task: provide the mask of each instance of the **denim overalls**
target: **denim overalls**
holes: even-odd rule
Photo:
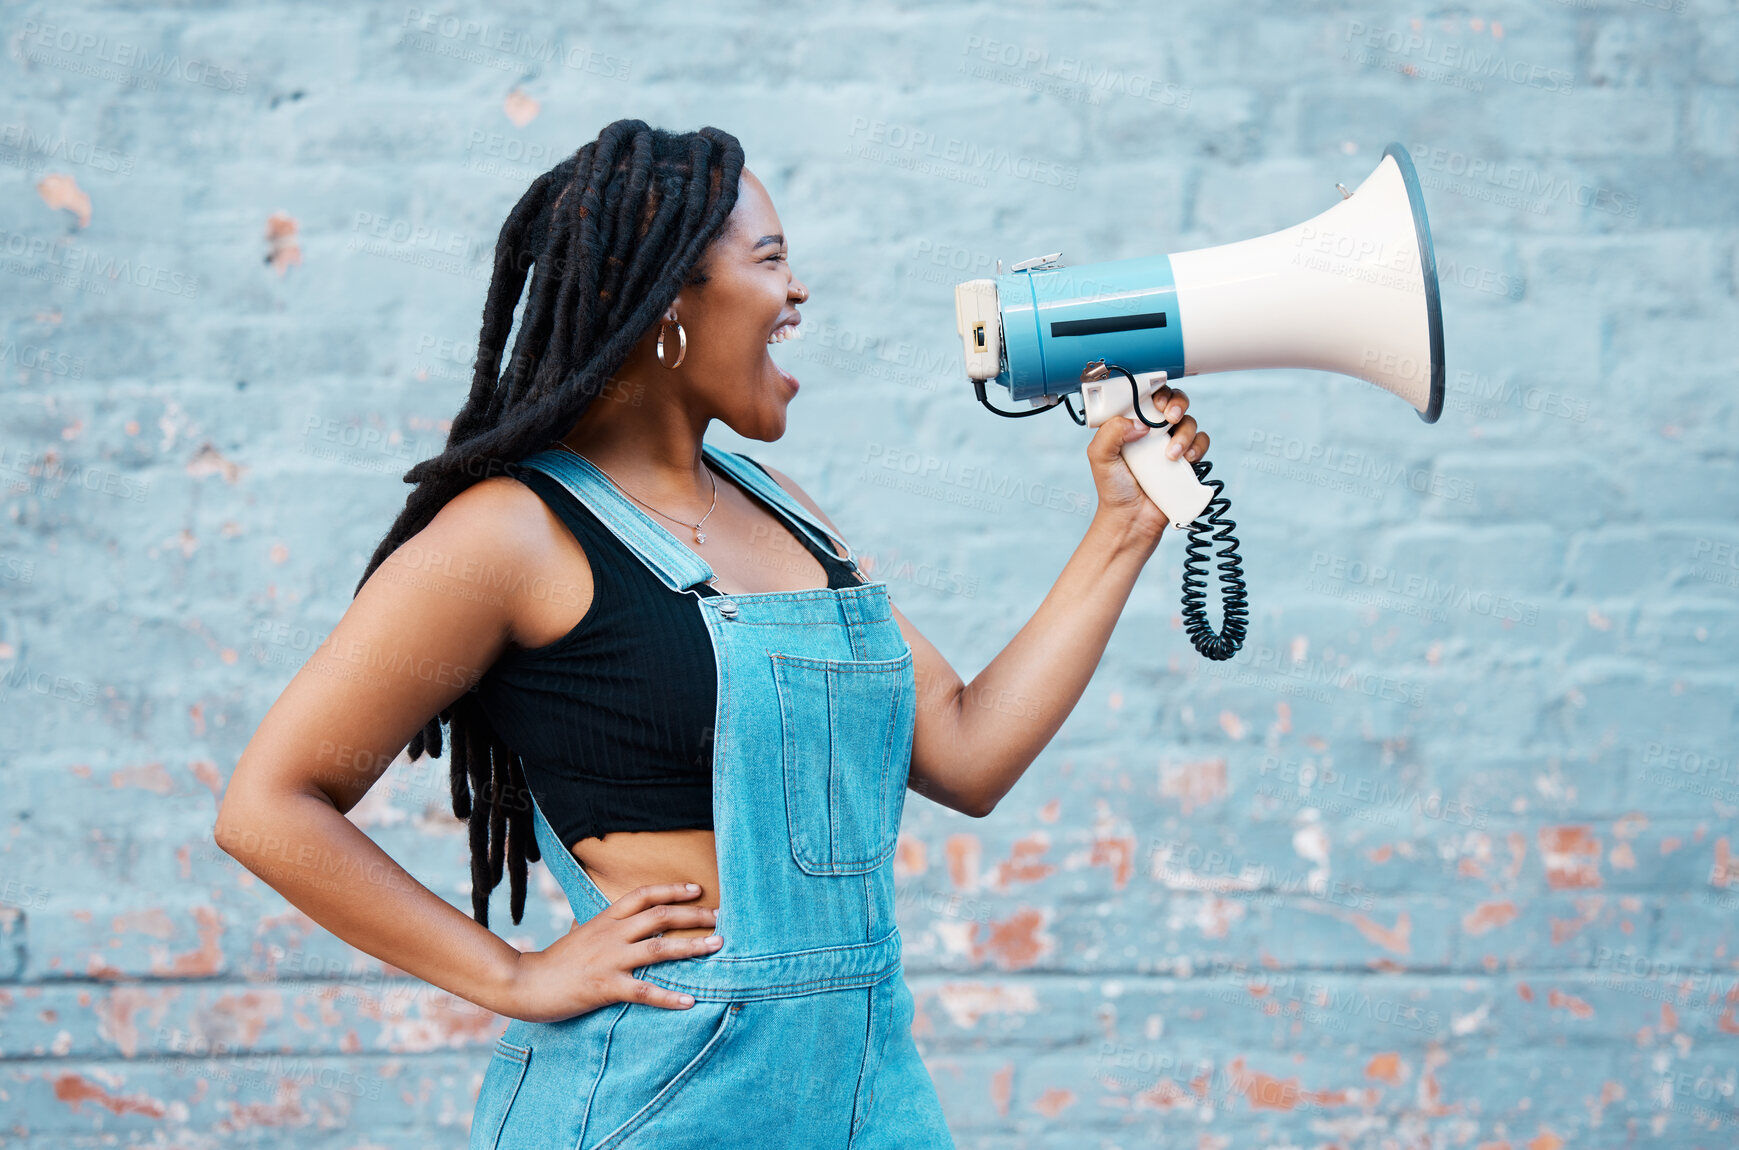
[[[610,1150],[631,1147],[953,1148],[937,1094],[910,1034],[914,1003],[903,976],[892,867],[908,774],[916,713],[913,656],[893,617],[885,583],[730,596],[694,590],[714,577],[709,565],[618,491],[592,463],[552,448],[523,462],[560,480],[670,588],[693,594],[712,641],[717,669],[712,802],[720,884],[716,952],[636,967],[633,976],[696,998],[685,1011],[618,1001],[554,1024],[511,1019],[485,1072],[471,1127],[471,1150]],[[582,923],[610,905],[533,803],[540,852]],[[791,517],[826,547],[831,532],[758,467],[705,443],[702,451],[714,467]]]

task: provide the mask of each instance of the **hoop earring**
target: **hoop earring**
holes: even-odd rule
[[[686,334],[680,322],[670,319],[661,321],[655,352],[659,362],[668,369],[674,369],[680,366],[686,354]],[[675,362],[670,363],[665,362],[665,348],[666,326],[674,322],[678,340],[678,348]]]

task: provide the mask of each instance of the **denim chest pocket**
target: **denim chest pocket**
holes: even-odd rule
[[[910,763],[915,716],[913,653],[909,647],[902,655],[888,660],[853,661],[810,658],[771,652],[781,716],[783,771],[791,852],[798,867],[810,875],[863,874],[885,863],[895,851]]]

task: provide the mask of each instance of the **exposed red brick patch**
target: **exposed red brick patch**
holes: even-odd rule
[[[978,869],[983,847],[977,835],[966,833],[950,835],[945,844],[945,850],[951,882],[958,888],[975,891],[978,886]]]
[[[541,109],[541,103],[518,88],[514,87],[504,98],[503,112],[516,127],[523,127],[537,117]]]
[[[1223,799],[1226,794],[1226,758],[1220,757],[1189,762],[1161,765],[1161,796],[1179,800],[1183,814],[1189,815],[1198,807]]]
[[[1541,1133],[1526,1144],[1526,1150],[1562,1150],[1564,1143],[1562,1139],[1549,1129],[1542,1129]]]
[[[110,783],[113,788],[134,787],[151,791],[160,795],[168,795],[174,791],[174,781],[160,761],[115,771],[110,773]]]
[[[175,956],[171,962],[165,963],[159,959],[153,959],[152,968],[153,974],[206,975],[217,973],[222,965],[223,957],[219,941],[223,931],[221,917],[214,908],[202,906],[193,908],[199,924],[200,944],[197,949]]]
[[[977,941],[984,924],[974,923],[972,949],[975,960],[981,961],[987,957],[993,958],[999,967],[1006,969],[1019,969],[1033,965],[1053,949],[1053,940],[1043,932],[1046,917],[1042,911],[1032,908],[1023,908],[1008,918],[988,924],[988,938],[982,943]]]
[[[36,189],[43,202],[53,210],[69,210],[77,216],[80,228],[88,227],[92,214],[91,201],[72,176],[60,173],[50,173],[37,183]]]
[[[1709,881],[1711,885],[1723,888],[1733,883],[1739,872],[1731,852],[1729,840],[1725,835],[1716,840],[1714,847],[1714,862]]]
[[[1471,935],[1477,935],[1507,924],[1515,920],[1518,915],[1518,909],[1511,900],[1482,903],[1462,918],[1463,931]]]
[[[1390,861],[1393,856],[1394,849],[1392,844],[1386,844],[1366,852],[1368,859],[1374,863],[1384,864]]]
[[[1591,1018],[1595,1014],[1592,1006],[1585,1001],[1575,996],[1564,993],[1556,989],[1551,989],[1548,995],[1548,1007],[1566,1009],[1575,1018]]]
[[[1363,914],[1352,914],[1348,919],[1367,939],[1397,954],[1406,955],[1410,952],[1410,940],[1411,922],[1409,913],[1401,911],[1393,927],[1386,927]]]
[[[1114,889],[1121,890],[1126,886],[1134,870],[1133,861],[1136,845],[1132,836],[1101,836],[1093,842],[1089,859],[1090,865],[1111,867]]]
[[[1399,1052],[1385,1052],[1374,1056],[1367,1064],[1364,1072],[1367,1078],[1398,1085],[1402,1082],[1404,1074]]]
[[[993,873],[993,884],[1000,890],[1006,889],[1011,882],[1037,882],[1053,874],[1057,869],[1055,865],[1038,861],[1049,849],[1049,839],[1041,831],[1023,837],[1012,844],[1010,859],[998,863]]]
[[[1534,994],[1530,986],[1526,983],[1517,983],[1517,992],[1523,1001],[1531,1003],[1534,1001]]]
[[[286,274],[289,267],[301,265],[301,254],[297,236],[299,228],[297,221],[286,213],[279,211],[269,217],[264,232],[270,248],[264,261],[273,267],[281,277]]]
[[[927,849],[923,840],[911,835],[901,834],[898,839],[894,863],[896,876],[905,878],[923,874],[927,869]]]
[[[1541,827],[1538,832],[1548,884],[1554,889],[1596,888],[1603,884],[1599,874],[1600,844],[1587,826]]]
[[[991,1076],[990,1091],[992,1100],[999,1115],[1004,1117],[1008,1114],[1012,1088],[1013,1064],[1009,1063],[1002,1066]]]
[[[167,1106],[142,1092],[122,1097],[112,1094],[87,1078],[77,1074],[65,1073],[54,1077],[54,1095],[76,1112],[83,1103],[92,1102],[110,1110],[117,1115],[133,1113],[152,1118],[164,1118],[167,1114]]]
[[[1033,1109],[1049,1118],[1055,1118],[1078,1100],[1072,1090],[1054,1087],[1046,1090],[1033,1104]]]

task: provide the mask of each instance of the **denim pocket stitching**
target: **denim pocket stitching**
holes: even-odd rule
[[[901,655],[886,660],[852,660],[822,659],[770,651],[783,726],[782,768],[786,794],[788,831],[793,859],[805,873],[830,876],[868,873],[885,863],[897,849],[898,824],[893,815],[893,801],[888,797],[894,735],[906,705],[906,677],[915,655],[909,646]],[[885,727],[876,775],[878,800],[871,808],[881,824],[876,833],[881,845],[866,859],[838,860],[840,802],[831,766],[837,743],[834,709],[835,676],[852,674],[893,675],[877,687],[884,688],[889,720]],[[818,674],[826,689],[827,703],[829,772],[824,788],[828,837],[825,859],[814,858],[806,847],[798,807],[802,790],[800,780],[802,747],[796,736],[797,722],[793,701],[796,683],[790,667]]]
[[[706,1043],[643,1107],[604,1137],[590,1150],[606,1150],[618,1146],[665,1108],[718,1048],[740,1009],[740,1004],[732,1004],[724,1010],[720,1019]]]
[[[485,1145],[490,1150],[496,1150],[518,1092],[523,1084],[532,1050],[529,1046],[519,1046],[498,1038],[495,1049],[496,1056],[516,1066],[518,1070],[509,1072],[511,1087],[504,1084],[496,1089],[495,1097],[504,1097],[498,1116],[489,1117],[486,1110],[474,1113],[473,1123],[480,1115],[495,1126]],[[490,1105],[495,1105],[492,1097]]]

